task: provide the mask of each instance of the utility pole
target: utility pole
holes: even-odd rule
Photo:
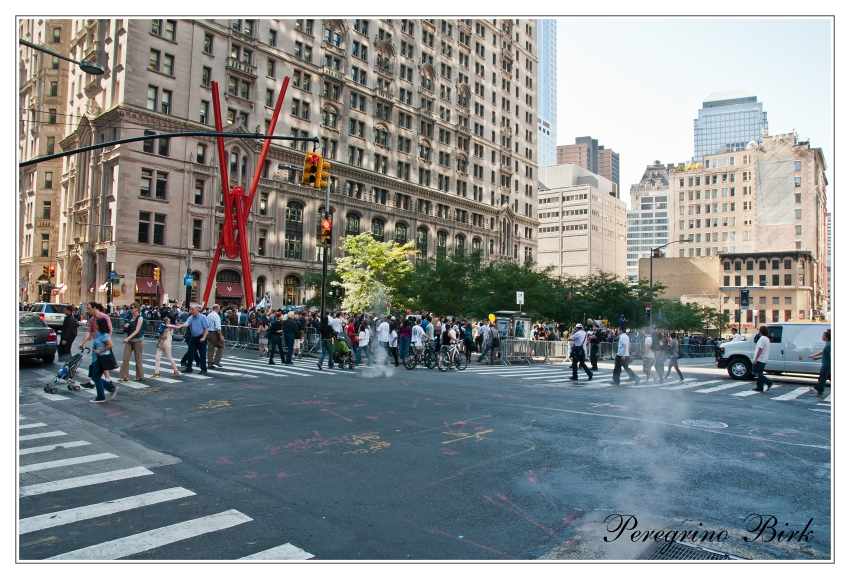
[[[186,273],[188,276],[192,276],[192,250],[191,246],[188,250],[187,263],[187,268]],[[191,300],[192,286],[188,285],[185,288],[186,292],[185,296],[186,308],[188,309]]]

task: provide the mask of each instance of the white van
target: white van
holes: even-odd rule
[[[821,360],[811,360],[807,357],[822,350],[826,344],[822,338],[823,333],[831,327],[830,323],[818,322],[787,322],[766,324],[771,345],[770,356],[765,368],[766,372],[778,374],[785,372],[790,373],[819,375]],[[715,353],[717,367],[726,369],[731,378],[740,380],[752,378],[752,362],[756,348],[755,343],[760,335],[757,331],[754,336],[745,341],[733,342],[725,342],[717,346]]]

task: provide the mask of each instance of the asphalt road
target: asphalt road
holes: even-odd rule
[[[686,382],[613,386],[608,362],[591,381],[569,382],[564,364],[504,367],[472,366],[463,371],[376,367],[319,372],[314,359],[271,367],[254,353],[228,350],[217,373],[144,380],[120,384],[115,400],[92,405],[93,391],[45,393],[43,387],[61,366],[20,361],[19,559],[49,558],[187,560],[258,558],[336,560],[423,560],[634,559],[650,542],[630,541],[632,531],[727,531],[728,539],[702,542],[708,548],[752,559],[830,559],[831,401],[808,396],[811,379],[781,375],[767,394],[750,393],[752,383],[732,381],[709,360],[682,361]],[[761,515],[765,525],[775,516],[775,531],[799,531],[793,541],[770,540],[768,528],[753,542],[757,520],[748,515]],[[151,376],[154,345],[145,345],[146,375]],[[634,528],[618,534],[617,521]]]

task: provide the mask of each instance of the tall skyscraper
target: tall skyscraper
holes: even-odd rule
[[[538,43],[537,47],[538,63],[538,72],[536,76],[538,80],[537,92],[538,96],[538,167],[556,165],[557,159],[557,19],[542,19],[537,21],[538,29]]]
[[[768,133],[767,113],[762,111],[762,103],[757,102],[757,97],[744,89],[711,93],[703,103],[703,108],[698,111],[698,118],[694,120],[694,161],[700,161],[704,155],[744,150],[750,141],[762,142],[762,137]]]
[[[668,171],[674,168],[673,164],[664,165],[655,160],[655,164],[648,165],[640,182],[630,187],[631,208],[627,213],[628,232],[627,237],[627,261],[626,274],[629,282],[637,283],[639,272],[639,259],[650,257],[651,249],[670,242],[670,208]],[[666,255],[670,252],[671,248],[666,248],[661,251]]]
[[[609,180],[616,185],[612,192],[613,196],[619,198],[619,154],[598,144],[598,140],[588,136],[584,137],[577,137],[573,145],[557,146],[557,164],[573,163]]]

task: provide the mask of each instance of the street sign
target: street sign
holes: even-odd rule
[[[523,305],[524,303],[524,292],[522,291],[518,291],[516,292],[517,304],[519,305]]]
[[[107,262],[112,263],[116,262],[116,246],[114,245],[109,245],[107,248]]]
[[[116,284],[120,283],[120,279],[116,278],[111,278],[107,280],[107,283]]]
[[[117,271],[113,270],[112,269],[109,273],[109,277],[110,277],[114,278],[118,276]]]
[[[190,274],[185,274],[183,282],[185,287],[191,287],[193,286],[194,276]]]

